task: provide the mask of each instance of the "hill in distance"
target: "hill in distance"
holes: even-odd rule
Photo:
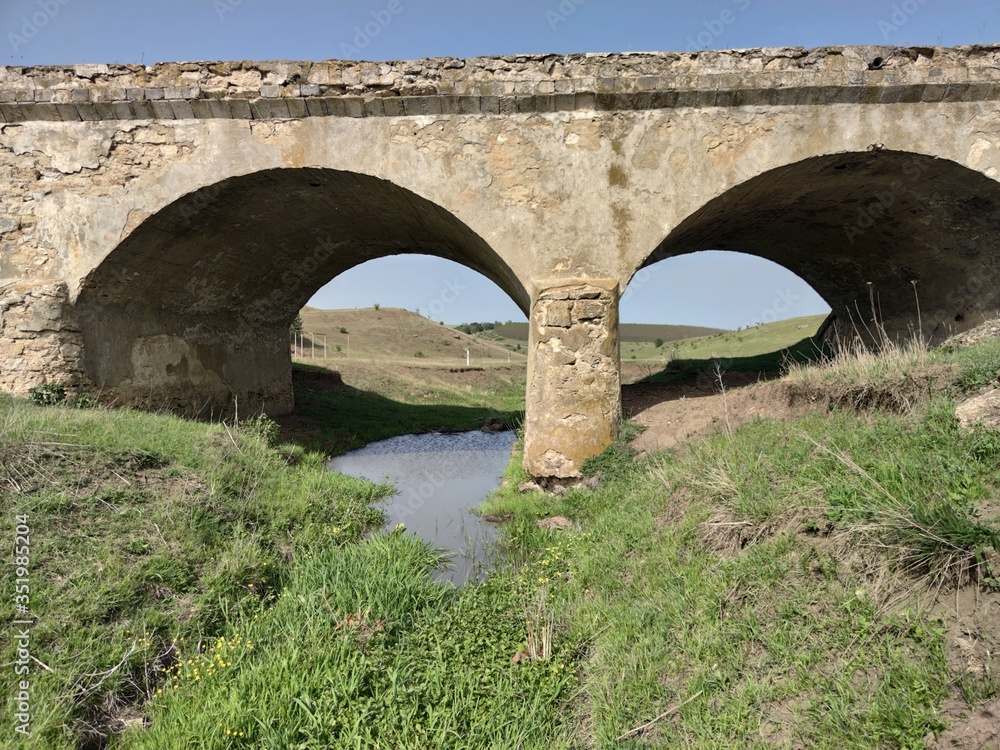
[[[373,360],[403,362],[414,365],[424,362],[440,365],[465,366],[466,350],[470,350],[472,366],[498,362],[525,363],[527,358],[527,350],[514,351],[497,343],[466,334],[407,310],[388,307],[329,310],[307,307],[301,311],[305,344],[305,355],[308,359],[312,352],[311,342],[316,341],[317,357],[322,357],[322,346],[325,335],[328,360]]]
[[[665,342],[669,342],[692,338],[702,337],[727,332],[723,329],[694,326],[671,325],[661,324],[643,324],[621,323],[620,328],[620,341],[625,342],[652,342],[659,338]],[[528,341],[528,323],[509,323],[495,329],[497,334],[508,339],[522,341]]]

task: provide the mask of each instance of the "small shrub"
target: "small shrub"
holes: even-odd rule
[[[97,401],[89,394],[84,393],[75,399],[73,403],[74,407],[78,409],[85,409],[97,407]]]
[[[34,404],[40,406],[56,406],[65,404],[67,400],[67,394],[63,385],[47,383],[29,390],[29,396]]]
[[[335,348],[338,353],[342,352],[342,346],[340,345],[336,345]]]
[[[280,427],[276,422],[265,414],[261,414],[256,417],[241,422],[238,427],[243,433],[254,435],[261,439],[265,444],[271,447],[277,447],[280,437]]]
[[[654,343],[654,347],[658,348],[662,347],[665,341],[661,338],[657,338]]]
[[[377,311],[380,309],[380,305],[379,303],[375,303],[373,306],[373,309]]]
[[[423,352],[419,350],[415,352],[414,356],[417,358],[422,358],[425,356]]]
[[[347,334],[348,332],[346,327],[341,326],[339,329],[340,333],[343,334]]]

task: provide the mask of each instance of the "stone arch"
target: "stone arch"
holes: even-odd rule
[[[896,334],[918,329],[913,281],[917,283],[924,335],[935,340],[977,323],[1000,308],[1000,184],[982,173],[946,159],[875,147],[869,150],[812,157],[766,171],[725,190],[679,222],[636,270],[673,256],[708,249],[739,251],[763,257],[782,265],[811,285],[827,302],[836,315],[870,316],[869,282],[887,330]]]
[[[144,220],[85,277],[75,308],[84,341],[83,371],[105,395],[124,403],[191,412],[227,412],[237,400],[243,414],[263,409],[275,415],[292,409],[288,327],[297,312],[322,285],[346,270],[373,258],[404,253],[430,254],[464,264],[493,281],[527,312],[529,294],[515,273],[481,236],[443,207],[389,181],[357,172],[317,168],[274,168],[230,178],[182,196]]]

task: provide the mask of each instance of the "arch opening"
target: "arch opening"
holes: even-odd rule
[[[745,252],[777,263],[807,282],[829,305],[842,327],[872,322],[870,297],[876,300],[876,315],[890,336],[905,336],[920,330],[933,342],[976,324],[997,311],[1000,300],[1000,184],[985,175],[951,161],[912,153],[885,150],[875,145],[869,152],[835,154],[811,158],[769,171],[725,191],[681,222],[646,259],[640,269],[667,258],[708,249]]]
[[[228,179],[180,198],[143,221],[85,278],[75,307],[84,342],[83,370],[107,398],[123,403],[193,413],[227,413],[238,405],[241,415],[262,410],[274,415],[290,411],[293,405],[288,329],[298,312],[324,284],[348,270],[374,258],[411,253],[438,256],[467,266],[494,282],[525,312],[529,295],[515,273],[481,237],[447,210],[393,183],[363,174],[327,169],[272,169]]]
[[[806,281],[772,261],[745,253],[712,250],[698,251],[668,258],[638,271],[620,301],[621,390],[623,415],[649,427],[649,443],[670,447],[685,442],[689,434],[709,433],[727,414],[725,400],[719,401],[720,391],[772,379],[781,375],[791,361],[808,361],[822,356],[826,350],[821,338],[829,325],[830,307]]]

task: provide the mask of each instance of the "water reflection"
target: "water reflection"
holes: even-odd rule
[[[330,469],[377,482],[388,481],[395,485],[397,494],[387,500],[388,529],[402,522],[409,531],[452,554],[452,566],[438,576],[458,585],[481,574],[488,564],[488,543],[493,539],[494,527],[471,512],[500,482],[502,474],[508,463],[516,437],[513,432],[487,433],[479,431],[453,434],[432,433],[402,436],[370,444],[364,448],[333,459],[329,464]]]

